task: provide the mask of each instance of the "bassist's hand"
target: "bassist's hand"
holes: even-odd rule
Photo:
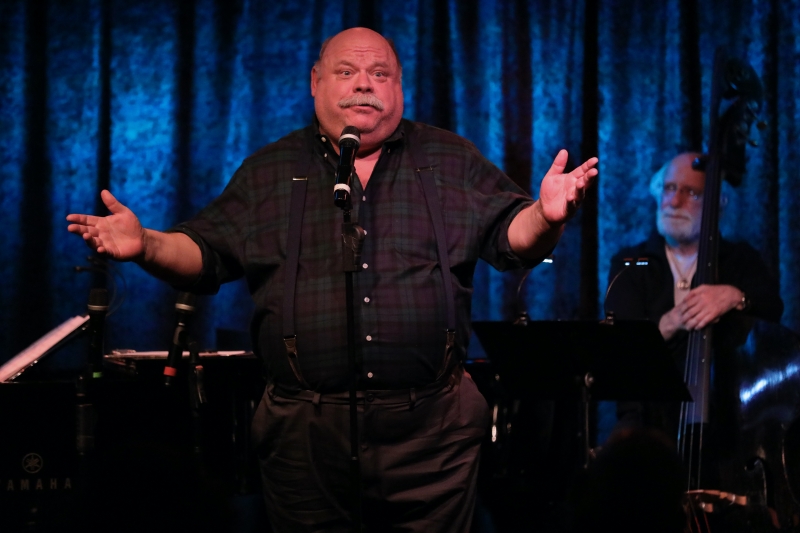
[[[683,301],[661,317],[659,328],[664,338],[669,340],[678,330],[685,330],[689,331],[703,328],[710,324],[718,321],[724,314],[741,305],[744,295],[738,288],[730,285],[700,285],[689,292]]]

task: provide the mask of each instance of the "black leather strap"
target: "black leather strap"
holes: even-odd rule
[[[446,325],[448,332],[455,333],[456,325],[456,319],[454,293],[450,276],[450,265],[442,207],[437,191],[435,181],[435,169],[437,165],[429,165],[428,158],[422,149],[421,136],[416,129],[409,137],[407,145],[410,151],[410,155],[417,174],[421,180],[424,196],[433,225],[435,239],[437,243],[438,255],[444,287],[446,303]],[[447,336],[449,341],[452,336]]]
[[[290,203],[289,223],[287,241],[287,254],[285,267],[283,309],[283,337],[289,363],[296,378],[303,388],[309,389],[308,385],[303,376],[299,366],[295,328],[295,297],[300,245],[307,187],[311,159],[309,154],[313,153],[312,136],[310,135],[308,143],[310,151],[301,155],[296,162],[292,180],[292,189]]]

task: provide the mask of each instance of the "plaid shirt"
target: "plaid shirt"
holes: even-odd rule
[[[406,142],[414,128],[424,131],[424,152],[435,171],[436,188],[443,207],[457,315],[457,355],[464,357],[469,336],[473,271],[479,257],[501,270],[526,265],[510,251],[506,229],[515,215],[533,201],[469,142],[447,131],[404,120],[386,142],[365,190],[356,178],[352,179],[353,217],[367,232],[362,255],[363,269],[354,275],[356,345],[363,359],[362,389],[394,389],[425,385],[434,381],[445,352],[446,305],[432,222]],[[270,380],[289,386],[297,386],[282,341],[282,303],[292,177],[298,158],[310,158],[295,300],[295,318],[299,367],[311,388],[322,392],[347,390],[349,376],[346,331],[345,277],[341,267],[341,210],[333,205],[332,194],[338,157],[329,140],[320,134],[316,123],[259,150],[243,162],[222,194],[191,220],[173,228],[190,236],[201,246],[204,272],[190,291],[214,293],[222,282],[245,276],[256,307],[252,329],[260,355],[265,359]]]

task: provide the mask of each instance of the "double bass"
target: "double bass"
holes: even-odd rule
[[[762,432],[757,424],[743,427],[741,396],[725,398],[736,404],[728,421],[732,428],[718,428],[720,416],[711,419],[712,363],[714,348],[714,327],[710,325],[690,332],[683,378],[695,402],[682,403],[679,423],[678,448],[688,471],[686,507],[688,531],[776,531],[797,530],[800,519],[800,507],[791,492],[784,465],[782,431]],[[724,49],[718,49],[715,55],[711,97],[709,154],[695,162],[695,168],[706,172],[701,231],[696,272],[692,287],[718,283],[719,213],[722,181],[726,180],[734,186],[740,185],[744,173],[746,145],[755,143],[749,139],[750,128],[761,110],[762,86],[753,68],[741,60],[728,57]],[[782,407],[794,413],[795,405]],[[737,391],[745,390],[740,384],[735,386]],[[715,436],[713,443],[709,439],[712,430]],[[736,378],[741,377],[738,372],[731,372]],[[736,354],[727,354],[735,359]]]

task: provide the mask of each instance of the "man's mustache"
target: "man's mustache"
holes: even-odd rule
[[[683,209],[673,209],[669,208],[667,209],[663,209],[661,213],[662,216],[667,216],[687,219],[688,220],[692,220],[692,215]]]
[[[357,94],[343,99],[338,102],[338,106],[342,108],[348,108],[354,106],[359,106],[368,105],[380,111],[384,111],[384,104],[379,98],[372,94],[367,93],[365,94]]]

